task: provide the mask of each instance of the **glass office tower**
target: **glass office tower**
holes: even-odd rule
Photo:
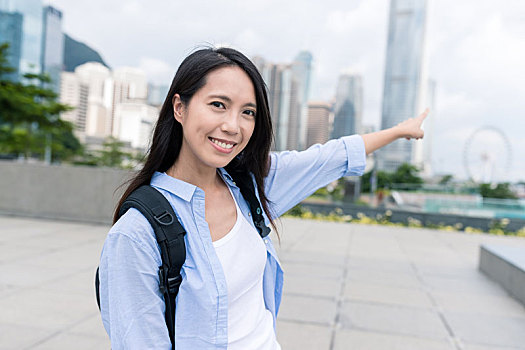
[[[43,29],[42,34],[41,69],[50,76],[52,81],[50,86],[57,94],[60,90],[60,73],[63,68],[64,44],[64,38],[62,30],[62,12],[51,6],[46,6],[43,10]]]
[[[0,0],[0,11],[13,13],[18,12],[23,16],[22,32],[21,51],[19,67],[21,76],[26,73],[41,73],[40,61],[41,63],[42,31],[43,9],[41,0]]]
[[[7,64],[16,70],[8,74],[7,78],[16,82],[19,78],[19,68],[21,55],[22,41],[22,33],[23,17],[21,13],[15,12],[6,12],[0,10],[0,44],[8,42],[9,46],[7,53]]]
[[[361,133],[362,111],[363,101],[363,95],[362,78],[358,75],[348,74],[344,74],[339,77],[336,94],[334,121],[332,134],[332,138],[337,138],[348,135],[352,135],[357,133]]]
[[[423,86],[422,77],[422,70],[426,13],[426,0],[391,0],[384,86],[381,129],[385,129],[396,125],[406,119],[417,116]],[[413,153],[414,143],[403,140],[398,140],[384,148],[378,154],[378,169],[394,172],[401,163],[413,163],[414,154]]]

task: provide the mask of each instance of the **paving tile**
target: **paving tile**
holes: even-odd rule
[[[315,325],[279,320],[277,322],[277,339],[283,350],[310,350],[329,349],[332,331],[331,327],[326,326]]]
[[[67,327],[72,326],[88,317],[92,316],[99,313],[94,296],[90,296],[53,292],[35,288],[33,289],[26,289],[19,293],[8,295],[0,300],[0,323],[23,326],[27,325],[28,321],[28,315],[31,315],[31,325],[37,328],[55,331],[60,331]]]
[[[405,257],[398,259],[388,258],[390,259],[385,258],[384,256],[379,258],[363,257],[350,256],[347,262],[347,266],[352,269],[357,269],[377,271],[390,272],[402,273],[409,274],[415,273],[412,267]]]
[[[332,279],[318,278],[314,275],[292,276],[287,276],[284,285],[284,293],[290,294],[305,295],[312,297],[323,297],[335,300],[340,293],[341,285],[342,281]]]
[[[507,295],[503,288],[496,283],[492,281],[487,277],[477,273],[465,278],[433,276],[422,276],[422,280],[425,286],[432,291],[437,293],[441,292],[465,294],[482,295],[503,296]]]
[[[484,315],[517,317],[516,318],[525,319],[525,306],[521,304],[507,295],[482,295],[471,293],[466,294],[456,293],[434,292],[433,297],[440,308],[446,311],[453,312],[466,313]]]
[[[351,281],[359,281],[374,284],[388,286],[393,286],[405,288],[412,288],[419,289],[422,287],[421,283],[415,275],[413,274],[373,270],[349,269],[347,273],[347,279],[351,285]]]
[[[0,349],[5,350],[18,350],[27,348],[40,341],[48,337],[52,333],[48,330],[36,328],[30,325],[26,325],[23,327],[16,325],[0,323]]]
[[[329,326],[334,323],[336,314],[336,304],[335,300],[329,300],[317,298],[291,295],[284,294],[282,303],[278,317],[281,320],[303,322],[308,322],[316,324]]]
[[[13,287],[33,288],[38,286],[43,283],[53,281],[71,275],[73,271],[69,268],[61,267],[56,267],[52,268],[22,263],[8,263],[4,264],[0,264],[0,274],[3,284]]]
[[[96,314],[80,322],[73,326],[68,328],[67,332],[71,334],[76,335],[90,336],[97,337],[105,339],[109,339],[109,338],[104,328],[101,318],[100,314]]]
[[[490,346],[481,345],[467,344],[463,344],[463,346],[462,350],[524,350],[525,346],[523,347],[510,347]]]
[[[423,290],[411,288],[404,288],[388,286],[370,283],[366,283],[355,281],[347,281],[344,292],[345,299],[353,301],[358,301],[376,303],[380,303],[403,306],[408,306],[432,309],[433,305],[427,294]]]
[[[335,337],[334,350],[346,350],[350,349],[369,350],[453,350],[457,349],[449,341],[398,335],[364,331],[356,330],[338,330]]]
[[[288,280],[290,276],[309,276],[316,279],[318,278],[325,279],[338,279],[342,278],[343,274],[343,267],[341,266],[326,265],[326,264],[318,262],[319,263],[306,263],[287,261],[282,263],[283,267],[286,276],[286,280]]]
[[[82,350],[103,349],[109,349],[111,346],[109,339],[105,339],[97,337],[88,336],[84,336],[66,333],[61,333],[31,347],[31,349],[38,350],[45,350],[68,349]]]
[[[445,318],[450,325],[455,335],[465,343],[478,344],[485,344],[490,346],[525,347],[525,319],[512,317],[504,317],[492,315],[469,314],[453,312],[444,312]]]
[[[354,328],[378,332],[383,332],[392,334],[416,336],[438,339],[448,339],[448,334],[445,327],[438,316],[435,312],[424,309],[409,307],[404,307],[382,304],[368,304],[352,302],[345,302],[342,307],[340,321],[343,328],[350,329]]]
[[[298,251],[295,250],[291,251],[282,252],[279,258],[283,264],[288,262],[305,263],[317,263],[321,262],[322,264],[331,266],[340,267],[344,267],[345,258],[345,254],[319,253],[312,254],[312,252]]]

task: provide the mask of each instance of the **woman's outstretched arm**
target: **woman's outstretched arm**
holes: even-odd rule
[[[400,123],[394,127],[376,132],[362,135],[363,140],[365,147],[365,151],[367,155],[388,144],[400,138],[404,138],[409,139],[413,138],[418,139],[423,138],[424,134],[421,126],[429,111],[427,108],[422,114],[415,118],[411,118]]]

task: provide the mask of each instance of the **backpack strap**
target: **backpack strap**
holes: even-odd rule
[[[262,214],[262,208],[260,203],[255,193],[255,186],[253,182],[252,178],[248,172],[244,171],[233,170],[230,174],[232,177],[235,183],[239,188],[244,199],[248,202],[252,216],[255,226],[259,233],[262,238],[266,237],[270,233],[270,229],[265,223],[264,218]]]
[[[144,215],[153,228],[156,238],[161,250],[162,260],[162,264],[159,268],[159,278],[160,290],[164,297],[166,305],[165,318],[172,344],[174,344],[175,326],[175,301],[182,279],[180,272],[186,257],[186,249],[184,239],[185,231],[176,216],[171,205],[163,195],[154,188],[148,185],[144,185],[133,191],[123,204],[119,212],[119,217],[123,215],[129,208],[136,208]]]

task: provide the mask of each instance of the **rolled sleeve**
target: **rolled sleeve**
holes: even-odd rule
[[[342,138],[346,149],[347,155],[347,168],[344,176],[359,176],[363,175],[366,163],[366,158],[364,142],[360,135],[353,135],[351,136],[347,136]]]

